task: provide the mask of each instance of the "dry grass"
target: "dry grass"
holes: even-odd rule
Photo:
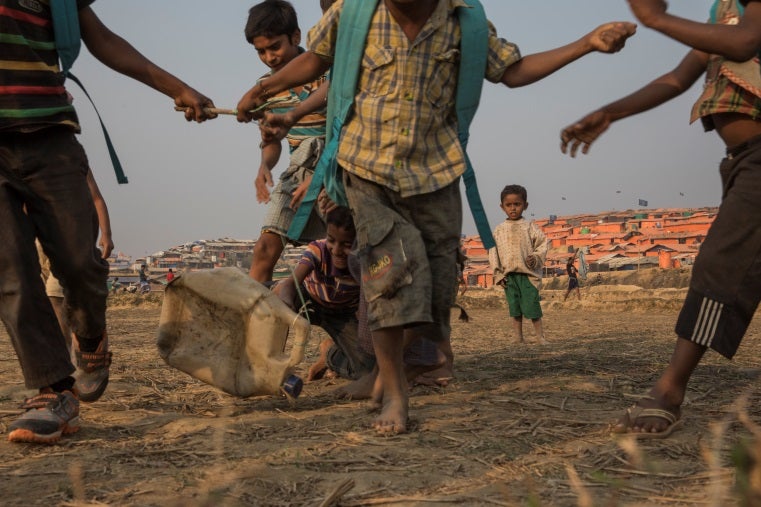
[[[342,380],[308,383],[296,403],[277,397],[234,399],[163,364],[154,346],[160,306],[151,296],[139,300],[113,300],[108,314],[115,358],[111,386],[102,400],[82,407],[83,430],[52,447],[0,443],[0,475],[5,505],[296,506],[433,505],[564,506],[741,505],[741,497],[758,485],[758,436],[761,411],[759,323],[754,322],[736,360],[729,362],[711,352],[695,372],[684,408],[685,426],[666,441],[611,440],[607,424],[649,386],[672,352],[675,311],[683,294],[597,287],[585,290],[584,301],[562,303],[562,291],[545,291],[545,326],[550,345],[513,344],[501,299],[494,293],[469,291],[463,300],[473,320],[466,324],[453,319],[453,343],[456,355],[456,381],[444,389],[414,387],[411,399],[411,433],[381,438],[367,427],[371,417],[364,402],[334,401],[330,393]],[[25,392],[7,335],[0,341],[0,433],[5,433]],[[309,345],[309,361],[315,357],[317,340]]]

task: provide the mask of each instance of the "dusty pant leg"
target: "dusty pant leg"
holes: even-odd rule
[[[409,198],[410,203],[405,217],[413,223],[421,233],[425,245],[432,282],[431,309],[434,325],[425,327],[426,333],[425,337],[435,342],[448,340],[451,334],[451,326],[450,322],[451,308],[455,300],[459,283],[458,258],[460,250],[460,237],[462,229],[462,203],[458,179],[455,182],[435,192]]]
[[[32,220],[23,210],[23,205],[32,206],[36,204],[33,191],[25,181],[35,166],[29,155],[34,149],[27,139],[28,135],[6,133],[0,139],[0,240],[0,316],[7,330],[19,361],[27,388],[34,389],[49,386],[74,372],[67,348],[55,315],[45,292],[35,245],[35,225]]]
[[[676,325],[677,336],[711,348],[730,359],[736,352],[761,298],[761,143],[755,147],[723,161],[720,170],[724,187],[724,196],[717,215],[701,248],[693,268],[689,291]]]
[[[412,223],[401,215],[400,211],[404,206],[403,200],[396,192],[374,183],[344,172],[344,184],[357,231],[356,251],[361,267],[361,283],[367,305],[368,327],[373,330],[431,322],[430,310],[431,282],[424,242],[420,233]]]
[[[107,290],[108,265],[97,246],[98,223],[95,209],[86,179],[88,163],[83,149],[70,132],[56,129],[55,134],[49,134],[35,144],[40,170],[27,178],[27,183],[34,193],[34,205],[28,207],[28,212],[35,225],[40,242],[51,263],[51,272],[59,281],[63,289],[66,305],[65,312],[72,331],[82,338],[100,339],[106,327],[105,317]]]

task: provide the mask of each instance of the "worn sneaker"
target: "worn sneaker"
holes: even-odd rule
[[[79,400],[70,390],[59,394],[47,388],[32,398],[27,398],[21,406],[27,411],[9,426],[10,432],[7,439],[12,442],[24,442],[52,444],[60,440],[62,435],[74,433],[79,430]]]
[[[76,369],[74,376],[75,380],[74,388],[80,401],[85,402],[92,402],[99,399],[107,387],[109,378],[109,367],[111,363],[112,355],[108,350],[108,337],[106,332],[104,331],[100,344],[95,352],[80,351],[79,342],[74,333],[72,337],[72,347]]]

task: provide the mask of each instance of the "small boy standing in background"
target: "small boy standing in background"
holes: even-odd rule
[[[504,287],[510,314],[513,320],[513,328],[520,343],[524,342],[522,325],[524,316],[532,321],[538,341],[543,344],[547,343],[544,337],[539,291],[542,283],[541,271],[545,261],[547,250],[547,241],[545,235],[533,220],[523,219],[523,212],[528,208],[527,191],[522,185],[508,185],[501,191],[500,206],[508,218],[495,228],[493,234],[496,246],[489,250],[489,259],[496,283]]]
[[[261,233],[253,249],[253,257],[249,275],[255,280],[262,283],[271,281],[274,269],[288,241],[287,232],[294,215],[310,184],[315,166],[324,148],[326,115],[324,98],[322,107],[302,116],[289,129],[286,135],[290,152],[290,165],[282,174],[277,185],[270,194],[269,187],[273,186],[272,171],[278,162],[282,151],[281,139],[276,132],[265,125],[259,124],[262,136],[261,151],[261,162],[255,182],[257,202],[270,204],[261,229]],[[284,0],[266,0],[251,7],[245,30],[245,39],[255,47],[260,60],[272,70],[259,80],[271,76],[304,51],[300,46],[301,35],[295,10],[291,4]],[[286,100],[289,106],[273,109],[274,113],[283,114],[309,98],[324,84],[323,96],[326,96],[327,85],[324,75],[310,83],[283,91],[271,98]],[[299,241],[304,243],[325,237],[325,227],[321,218],[313,211]]]

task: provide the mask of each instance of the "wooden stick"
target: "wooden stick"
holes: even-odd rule
[[[332,507],[338,504],[343,496],[355,487],[355,483],[353,479],[347,479],[338,485],[331,494],[320,503],[318,507]]]
[[[237,109],[230,109],[214,108],[204,107],[203,110],[204,114],[209,115],[215,114],[218,115],[237,115]],[[175,111],[184,112],[191,108],[189,107],[175,106]]]
[[[295,105],[299,103],[298,100],[287,97],[281,97],[272,99],[249,111],[251,113],[267,110],[280,107],[286,107]],[[203,107],[203,112],[208,115],[216,114],[217,115],[237,115],[238,113],[237,109],[231,109]],[[186,112],[191,106],[175,106],[175,111]]]

